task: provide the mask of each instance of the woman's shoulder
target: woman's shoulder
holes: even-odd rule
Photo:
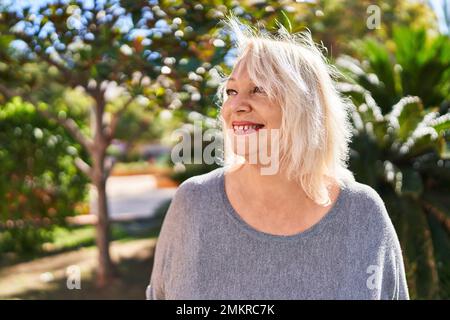
[[[392,241],[396,236],[395,230],[390,216],[388,212],[384,201],[379,193],[371,186],[357,181],[354,181],[346,184],[346,188],[348,196],[349,222],[350,223],[357,228],[360,234],[370,237],[373,239],[378,238],[384,241]]]
[[[180,184],[176,192],[174,197],[186,201],[193,203],[198,203],[198,201],[204,201],[213,200],[210,198],[217,196],[217,192],[222,181],[223,176],[224,172],[224,168],[220,167],[206,173],[199,175],[193,176],[187,179]]]
[[[402,249],[393,223],[391,219],[382,196],[371,186],[362,183],[354,182],[349,185],[351,204],[352,212],[348,216],[353,218],[346,221],[351,232],[346,233],[350,236],[351,245],[350,250],[352,259],[357,262],[354,269],[353,267],[354,274],[358,274],[364,277],[361,283],[365,283],[367,288],[371,290],[373,295],[379,299],[408,299],[409,295],[405,275]]]
[[[203,213],[211,209],[211,205],[217,202],[214,198],[218,195],[218,190],[217,186],[220,180],[221,174],[221,167],[208,173],[191,177],[182,182],[177,189],[172,199],[164,221],[164,230],[177,230],[182,227],[184,231],[199,222],[198,219],[204,216]]]
[[[355,205],[360,206],[369,207],[373,206],[378,207],[385,204],[379,193],[372,186],[356,181],[346,182],[346,188],[349,194]]]
[[[224,173],[224,169],[223,167],[219,167],[209,172],[191,177],[185,180],[180,186],[186,186],[186,185],[190,187],[197,186],[204,186],[202,187],[209,186],[215,183],[222,177]]]

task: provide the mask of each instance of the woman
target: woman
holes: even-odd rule
[[[335,90],[331,77],[332,71],[308,34],[291,35],[282,27],[276,37],[254,31],[232,18],[227,22],[237,40],[238,58],[231,74],[219,91],[223,97],[220,115],[225,135],[227,165],[209,173],[187,179],[177,190],[164,221],[156,248],[153,270],[147,292],[147,299],[409,299],[401,250],[397,236],[382,199],[373,188],[355,181],[352,174],[346,167],[351,128],[347,118],[348,106]],[[269,165],[261,160],[262,151],[268,151]]]

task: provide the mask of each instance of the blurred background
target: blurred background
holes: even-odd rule
[[[258,23],[273,31],[279,22],[292,32],[310,30],[315,41],[323,46],[326,56],[342,74],[336,79],[340,92],[352,100],[351,118],[354,130],[351,152],[350,167],[358,181],[370,185],[380,193],[396,228],[403,250],[411,299],[450,299],[450,0],[400,0],[208,1],[107,0],[97,1],[0,0],[0,299],[143,299],[150,275],[154,250],[161,224],[176,188],[184,179],[213,170],[218,164],[172,164],[170,153],[177,140],[171,135],[176,128],[192,131],[194,122],[201,122],[203,129],[215,128],[219,108],[214,95],[222,75],[229,73],[235,56],[230,37],[218,24],[230,12],[252,25]]]

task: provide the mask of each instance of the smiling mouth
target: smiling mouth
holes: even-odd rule
[[[234,134],[239,135],[245,135],[257,132],[259,130],[265,126],[261,124],[249,124],[241,125],[243,124],[236,125],[238,124],[234,124],[232,125],[234,133]]]

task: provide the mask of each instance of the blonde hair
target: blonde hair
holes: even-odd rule
[[[333,178],[341,186],[345,185],[345,181],[354,181],[354,175],[347,167],[352,128],[348,118],[350,103],[339,95],[332,78],[337,72],[328,62],[320,50],[314,43],[309,32],[290,34],[281,24],[276,35],[243,24],[236,18],[232,16],[224,20],[225,28],[229,28],[236,41],[237,57],[236,64],[244,59],[248,74],[256,86],[262,87],[270,99],[282,108],[282,121],[280,131],[280,168],[285,171],[287,177],[299,183],[309,198],[320,205],[327,205],[331,202],[327,189],[330,183],[329,178]],[[219,86],[218,93],[219,99],[222,103],[226,81]],[[225,134],[225,162],[229,154],[227,147],[227,138]]]

